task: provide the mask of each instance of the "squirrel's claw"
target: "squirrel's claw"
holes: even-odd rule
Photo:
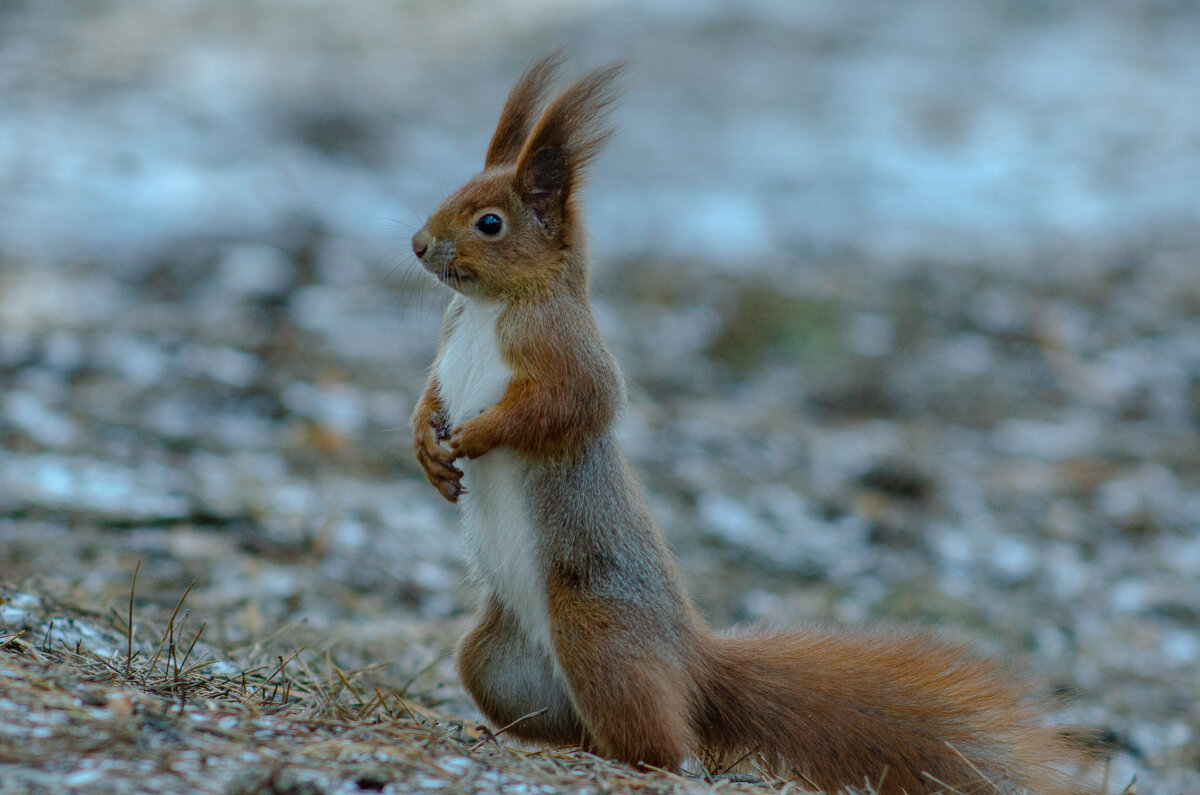
[[[438,424],[431,422],[429,431],[418,436],[414,444],[417,459],[426,477],[445,499],[453,503],[467,490],[460,484],[464,474],[462,470],[452,464],[458,456],[438,443]]]
[[[459,496],[468,492],[462,485],[461,480],[463,473],[459,468],[435,460],[427,463],[422,462],[427,479],[439,492],[444,498],[451,502],[456,502]]]
[[[469,492],[464,488],[458,480],[445,480],[436,484],[440,494],[447,500],[453,503],[457,503],[458,497]]]

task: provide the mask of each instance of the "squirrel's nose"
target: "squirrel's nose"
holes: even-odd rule
[[[420,259],[425,255],[429,247],[430,235],[422,229],[414,235],[412,239],[412,249],[417,258]]]

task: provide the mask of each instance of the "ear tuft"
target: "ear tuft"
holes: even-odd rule
[[[549,86],[553,81],[564,58],[564,49],[560,48],[530,65],[520,76],[508,95],[489,146],[485,160],[485,169],[516,161],[529,134]]]
[[[539,222],[548,233],[555,233],[567,215],[571,194],[582,179],[586,166],[601,150],[613,133],[606,120],[617,98],[614,82],[624,67],[623,62],[616,62],[589,72],[557,96],[548,106],[524,143],[517,160],[517,187],[525,195]]]
[[[524,182],[529,206],[539,224],[545,231],[549,231],[554,224],[556,207],[560,204],[565,185],[569,182],[566,167],[561,151],[553,148],[543,148],[533,153],[530,157],[525,171]]]

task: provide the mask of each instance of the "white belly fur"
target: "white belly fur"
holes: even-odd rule
[[[537,536],[525,498],[526,467],[506,448],[498,448],[474,460],[461,459],[455,463],[464,471],[463,486],[469,491],[458,499],[461,524],[475,573],[513,613],[527,636],[552,655],[545,583],[536,560]],[[441,397],[452,427],[462,424],[495,404],[503,395],[512,374],[500,355],[496,325],[503,307],[459,297],[464,307],[443,348],[437,372]]]

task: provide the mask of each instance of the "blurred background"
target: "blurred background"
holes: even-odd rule
[[[717,622],[922,622],[1024,662],[1069,696],[1067,717],[1109,730],[1117,784],[1137,774],[1145,792],[1200,789],[1200,101],[1200,7],[1175,1],[1116,4],[798,1],[365,0],[361,2],[8,0],[0,3],[0,580],[103,602],[125,598],[137,560],[142,609],[169,608],[192,579],[191,608],[220,627],[212,642],[241,643],[299,622],[288,637],[400,681],[431,664],[466,626],[473,597],[458,553],[453,512],[418,475],[406,420],[434,349],[443,294],[415,266],[408,239],[445,194],[476,173],[508,86],[533,57],[565,45],[573,73],[621,56],[631,59],[611,147],[595,165],[587,193],[598,318],[633,387],[621,437],[702,609]],[[472,712],[445,661],[421,675],[425,694],[467,714]]]

